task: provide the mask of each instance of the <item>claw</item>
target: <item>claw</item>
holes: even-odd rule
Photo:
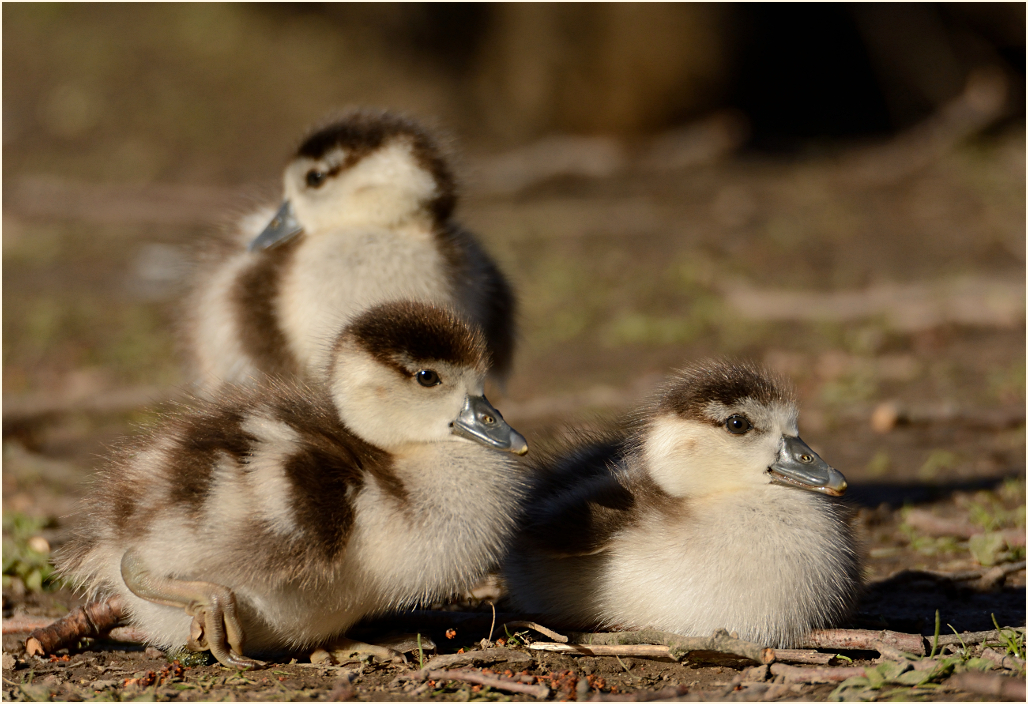
[[[192,650],[209,650],[220,663],[227,667],[242,670],[258,669],[267,666],[264,662],[249,658],[243,655],[244,634],[237,615],[235,597],[230,589],[214,583],[179,580],[152,574],[137,554],[130,549],[123,555],[121,569],[123,580],[130,591],[138,597],[151,602],[181,608],[189,615],[193,617],[187,647]]]

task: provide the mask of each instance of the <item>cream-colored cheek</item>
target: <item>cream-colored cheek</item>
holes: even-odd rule
[[[699,497],[720,492],[740,490],[768,482],[762,470],[773,460],[773,451],[762,444],[744,441],[710,425],[670,418],[656,421],[646,439],[644,452],[649,473],[663,490],[675,497]]]

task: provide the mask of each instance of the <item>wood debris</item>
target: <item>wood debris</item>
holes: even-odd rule
[[[997,674],[981,672],[965,672],[953,676],[945,683],[950,687],[981,695],[999,697],[1012,701],[1025,701],[1026,695],[1026,687],[1024,678],[1016,678]]]
[[[854,650],[878,650],[876,644],[881,643],[895,647],[904,652],[919,655],[925,655],[924,638],[919,634],[908,634],[885,630],[877,631],[858,629],[826,629],[812,632],[797,645],[802,648]]]
[[[669,656],[678,660],[692,652],[703,651],[731,654],[765,664],[774,661],[774,650],[739,638],[730,634],[725,629],[719,629],[710,637],[687,637],[648,628],[636,631],[601,633],[573,633],[569,635],[569,641],[574,644],[587,646],[612,645],[663,645],[669,647]]]

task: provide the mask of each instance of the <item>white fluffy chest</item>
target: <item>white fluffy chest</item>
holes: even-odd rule
[[[694,508],[689,519],[669,520],[663,518],[647,521],[623,534],[614,546],[603,590],[603,613],[610,623],[651,625],[689,635],[709,635],[715,628],[727,628],[759,642],[782,645],[844,609],[851,592],[856,556],[848,528],[835,508],[819,497],[784,488],[770,487],[766,490]]]
[[[398,231],[368,228],[319,234],[307,238],[298,249],[291,265],[283,275],[279,303],[279,322],[295,355],[310,372],[318,373],[325,367],[334,337],[351,316],[376,304],[402,298],[412,298],[444,305],[452,303],[452,294],[444,259],[436,247],[433,237],[428,231]]]
[[[358,500],[358,547],[362,560],[361,571],[375,577],[379,587],[395,600],[410,603],[435,599],[467,588],[500,560],[512,530],[523,492],[521,470],[509,455],[466,442],[448,442],[420,447],[397,460],[397,472],[403,479],[408,495],[406,503],[393,502],[389,511],[380,510],[385,503],[380,492],[371,487]]]

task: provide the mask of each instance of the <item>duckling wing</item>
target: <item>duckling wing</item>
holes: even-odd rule
[[[609,440],[577,448],[549,467],[539,470],[529,502],[519,540],[525,548],[555,557],[565,557],[596,554],[607,549],[613,536],[630,522],[636,498],[622,472],[619,459],[623,451],[622,443],[617,440]]]

